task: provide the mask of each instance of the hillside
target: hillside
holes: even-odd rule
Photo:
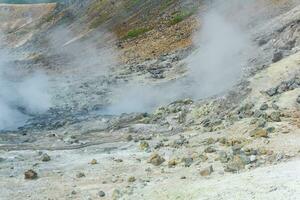
[[[153,199],[259,199],[299,199],[299,193],[300,125],[300,2],[296,0],[231,0],[227,1],[209,0],[121,0],[94,0],[82,1],[72,0],[55,2],[12,2],[0,4],[0,199]]]

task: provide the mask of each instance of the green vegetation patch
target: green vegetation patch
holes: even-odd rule
[[[174,25],[181,22],[189,17],[194,14],[197,10],[198,9],[191,9],[193,10],[183,11],[177,12],[169,21],[169,25]]]
[[[164,10],[174,3],[174,0],[162,0],[160,8],[160,10]]]
[[[151,30],[150,28],[145,28],[145,27],[143,28],[139,28],[133,29],[129,31],[128,32],[126,38],[134,38],[139,36]]]

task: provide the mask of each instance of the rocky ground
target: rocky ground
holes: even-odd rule
[[[108,41],[115,40],[116,48],[120,50],[121,61],[107,66],[113,69],[104,75],[100,73],[90,77],[87,73],[77,78],[81,65],[68,68],[58,55],[53,54],[50,60],[44,53],[50,50],[41,46],[39,52],[15,63],[28,69],[39,68],[46,63],[54,98],[54,106],[47,113],[33,117],[27,124],[16,131],[1,131],[0,136],[0,199],[173,199],[298,199],[300,195],[300,176],[299,172],[300,144],[299,113],[300,103],[300,54],[299,50],[300,40],[300,8],[297,2],[291,6],[291,1],[278,1],[283,3],[279,5],[267,5],[263,11],[268,13],[261,24],[250,23],[251,38],[256,44],[256,55],[247,65],[243,79],[231,90],[221,95],[200,100],[184,99],[162,106],[151,112],[116,115],[106,114],[103,110],[114,98],[113,88],[131,81],[161,84],[184,76],[187,70],[182,61],[193,51],[191,36],[193,32],[190,25],[196,22],[192,16],[172,26],[162,24],[137,38],[123,40],[122,30],[116,30],[118,39],[109,37]],[[11,40],[13,48],[21,47],[18,51],[30,52],[37,42],[44,41],[39,32],[28,38],[28,31],[39,22],[26,27],[22,40]],[[172,34],[166,39],[153,40],[153,37],[162,38],[160,34]],[[68,38],[64,44],[78,39]],[[45,30],[51,33],[51,29],[46,29],[50,25],[46,23]],[[46,9],[44,15],[47,16],[51,10]],[[90,43],[80,43],[88,47]],[[0,27],[7,32],[7,27]],[[90,32],[83,32],[91,37]],[[8,38],[16,37],[13,33]],[[175,36],[180,33],[181,39]],[[273,7],[274,12],[269,11]]]

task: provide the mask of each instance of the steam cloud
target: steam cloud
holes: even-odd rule
[[[189,70],[188,74],[182,79],[163,86],[145,86],[137,84],[129,84],[120,90],[124,92],[117,92],[121,101],[111,106],[107,111],[114,114],[133,112],[147,112],[152,110],[160,105],[169,103],[180,98],[204,98],[224,92],[232,87],[238,81],[242,74],[242,68],[249,58],[250,55],[251,43],[246,33],[241,30],[238,23],[233,22],[227,18],[228,13],[234,12],[226,7],[232,1],[222,4],[222,7],[212,9],[204,13],[204,15],[199,17],[201,21],[201,29],[194,34],[194,41],[195,51],[183,61],[187,66]],[[239,3],[242,1],[234,1]]]
[[[13,67],[7,67],[12,63],[15,58],[12,53],[5,49],[3,43],[0,43],[0,130],[13,130],[23,125],[30,116],[35,114],[39,114],[43,112],[47,111],[50,106],[50,97],[47,92],[48,84],[46,75],[39,73],[35,73],[31,75],[23,76],[13,69]]]
[[[238,0],[232,0],[227,3],[221,4],[223,8],[214,8],[205,12],[200,18],[201,29],[194,34],[194,45],[196,49],[192,54],[183,61],[188,68],[188,72],[185,77],[175,81],[158,85],[144,85],[139,83],[133,82],[118,88],[114,88],[113,93],[116,100],[104,112],[110,114],[115,114],[137,112],[146,112],[151,111],[160,105],[167,104],[175,100],[182,98],[204,98],[224,92],[232,87],[239,79],[242,73],[242,68],[250,56],[251,43],[247,35],[240,28],[241,24],[228,18],[228,14],[234,12],[232,8],[237,9],[233,6],[227,6],[232,2],[242,2]],[[2,49],[0,53],[0,130],[7,129],[12,129],[24,124],[30,115],[44,112],[50,107],[50,97],[47,92],[48,86],[47,77],[41,73],[36,73],[29,77],[20,79],[16,78],[14,70],[8,69],[6,63],[14,59],[11,53]],[[109,74],[109,68],[116,65],[116,52],[112,49],[105,46],[98,47],[99,39],[105,41],[112,41],[106,33],[86,38],[76,37],[68,27],[57,27],[51,34],[49,39],[50,43],[49,54],[56,54],[63,55],[71,60],[66,61],[67,67],[63,69],[72,73],[63,73],[71,76],[75,72],[76,83],[87,80],[90,76],[105,75]],[[75,80],[69,83],[73,84]],[[59,85],[65,85],[60,82]]]

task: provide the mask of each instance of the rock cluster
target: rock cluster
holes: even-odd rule
[[[270,96],[273,96],[284,93],[284,92],[295,89],[300,87],[300,78],[297,76],[293,78],[288,81],[284,81],[282,82],[277,86],[270,89],[266,91],[266,94]]]

